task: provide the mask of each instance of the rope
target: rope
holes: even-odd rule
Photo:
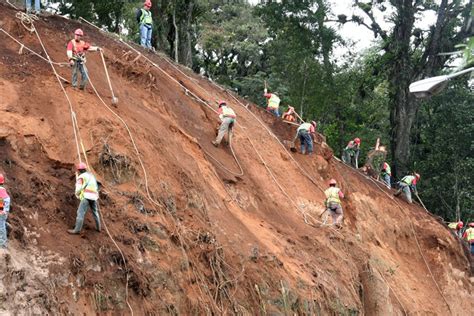
[[[12,7],[17,10],[21,10],[19,8],[10,2],[10,0],[6,0],[7,3]]]
[[[33,21],[37,21],[39,18],[35,15],[22,12],[17,12],[15,16],[16,18],[20,19],[21,23],[25,29],[26,29],[31,33],[35,32],[35,28],[33,24]]]

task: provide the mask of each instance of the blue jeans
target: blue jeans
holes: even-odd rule
[[[472,255],[474,255],[474,244],[473,242],[470,246],[470,250]]]
[[[267,108],[268,111],[278,117],[280,117],[279,110],[279,108],[273,108],[275,109],[271,108]]]
[[[35,10],[33,11],[40,12],[40,0],[34,0],[35,8]],[[32,4],[32,0],[26,0],[26,5],[27,11],[30,11],[31,9]]]
[[[91,208],[92,212],[96,225],[96,228],[99,232],[101,227],[100,224],[100,220],[97,201],[85,199],[85,198],[81,200],[77,211],[77,215],[76,222],[74,230],[75,233],[79,233],[81,231],[83,224],[85,215],[89,207]]]
[[[307,148],[308,155],[309,153],[310,155],[313,151],[313,142],[311,136],[309,132],[304,130],[300,130],[298,133],[301,145],[301,153],[304,154],[305,154]]]
[[[88,74],[87,69],[84,63],[76,61],[73,66],[72,73],[72,86],[77,88],[78,70],[81,74],[81,84],[79,88],[84,89],[88,81]]]
[[[382,174],[382,178],[384,182],[387,186],[389,188],[391,188],[391,179],[389,174]]]
[[[409,185],[403,182],[401,182],[400,181],[399,188],[395,194],[396,196],[400,195],[403,190],[403,192],[408,202],[409,203],[411,204],[412,203],[412,199],[411,190]]]
[[[6,248],[7,246],[7,236],[6,223],[8,215],[7,211],[6,213],[5,211],[3,215],[2,213],[0,216],[0,248]]]
[[[148,26],[144,24],[141,24],[140,27],[140,36],[141,46],[145,47],[146,48],[152,48],[151,44],[152,32],[152,26]]]

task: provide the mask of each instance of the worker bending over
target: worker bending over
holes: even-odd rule
[[[411,196],[412,190],[416,195],[417,193],[416,185],[420,178],[420,176],[417,172],[412,175],[408,175],[402,178],[402,179],[399,183],[399,188],[395,194],[393,195],[397,196],[401,195],[402,190],[405,195],[407,201],[411,204],[412,202],[412,194]]]
[[[341,228],[342,226],[343,214],[343,210],[341,204],[341,200],[344,196],[343,192],[338,188],[336,186],[337,183],[335,179],[331,179],[329,182],[329,188],[325,192],[326,198],[325,203],[326,209],[330,214],[332,218],[332,223],[334,227]]]
[[[81,29],[76,29],[74,33],[74,39],[68,42],[67,49],[67,55],[70,65],[72,68],[72,84],[73,88],[77,88],[77,84],[78,70],[81,74],[81,80],[80,89],[84,90],[88,80],[88,74],[87,69],[85,64],[86,60],[85,51],[100,51],[101,48],[93,46],[81,39],[85,35]]]
[[[296,113],[293,106],[289,106],[287,111],[284,112],[282,116],[282,119],[289,122],[294,122],[296,121],[295,114]]]
[[[276,92],[272,93],[268,93],[267,89],[265,87],[264,92],[264,97],[267,98],[267,111],[271,112],[272,113],[276,116],[278,117],[280,116],[279,111],[279,106],[281,101],[279,97],[277,96]]]
[[[343,155],[342,159],[346,164],[350,164],[357,169],[358,167],[358,159],[360,151],[360,146],[361,142],[360,138],[354,138],[356,139],[350,141],[343,151]]]
[[[302,123],[298,128],[293,142],[295,142],[298,137],[300,141],[301,153],[303,155],[307,152],[310,156],[313,152],[313,142],[312,135],[314,138],[316,127],[316,123],[317,122],[313,121],[310,123]]]
[[[4,187],[5,178],[3,174],[0,174],[0,248],[7,249],[7,236],[6,223],[9,213],[11,200],[9,195]]]
[[[91,208],[92,212],[95,222],[97,231],[100,232],[101,230],[99,213],[98,204],[99,193],[98,192],[98,185],[97,181],[95,177],[91,172],[87,172],[87,168],[86,164],[81,162],[77,166],[76,180],[75,191],[75,195],[80,201],[79,206],[77,212],[77,216],[75,225],[75,229],[68,230],[68,233],[73,234],[79,234],[82,228],[84,220],[85,215],[89,207]]]
[[[227,105],[225,101],[219,101],[219,107],[218,112],[219,118],[221,123],[218,129],[218,134],[216,140],[211,143],[216,147],[218,147],[225,135],[228,134],[228,142],[231,146],[232,133],[234,124],[235,124],[236,116],[235,112],[229,107]]]
[[[464,225],[462,221],[458,221],[460,222],[452,222],[448,224],[448,226],[455,235],[460,238],[462,237],[462,231],[463,225]]]

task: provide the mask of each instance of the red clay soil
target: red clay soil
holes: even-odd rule
[[[19,55],[19,46],[0,31],[0,162],[12,200],[11,225],[9,250],[1,255],[1,309],[12,314],[130,314],[126,303],[125,282],[129,275],[129,301],[135,315],[181,314],[186,315],[211,314],[418,315],[467,315],[474,307],[472,298],[473,282],[468,255],[447,228],[418,206],[407,204],[354,170],[331,158],[331,152],[320,136],[316,152],[312,157],[289,153],[250,112],[251,111],[283,141],[293,138],[295,127],[281,122],[253,105],[247,110],[222,89],[182,67],[179,72],[160,55],[142,52],[189,90],[184,89],[119,42],[91,27],[59,17],[41,17],[35,24],[52,60],[63,63],[66,58],[65,46],[75,28],[83,27],[87,40],[104,48],[107,63],[119,104],[114,110],[126,121],[135,140],[147,173],[151,199],[147,197],[144,174],[124,125],[99,100],[89,85],[84,93],[65,86],[76,114],[88,160],[102,183],[101,211],[111,235],[125,255],[125,262],[106,232],[96,233],[89,213],[81,236],[68,235],[66,230],[73,227],[78,203],[74,196],[74,166],[77,156],[69,107],[50,66],[43,60],[25,51]],[[240,177],[224,171],[206,152],[237,174],[239,169],[227,145],[215,149],[210,142],[215,136],[216,114],[194,99],[189,91],[215,106],[215,100],[226,99],[238,116],[233,145],[244,172]],[[326,183],[330,177],[336,177],[347,197],[343,203],[345,218],[344,228],[340,232],[319,224]],[[36,35],[27,31],[8,6],[0,4],[0,26],[36,52],[43,52]],[[108,103],[111,97],[98,53],[89,53],[87,63],[92,80]],[[63,77],[70,78],[70,68],[55,67]],[[438,290],[421,255],[425,257],[442,294]]]

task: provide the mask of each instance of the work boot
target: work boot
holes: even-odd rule
[[[216,147],[220,146],[219,145],[216,141],[212,141],[212,144]]]
[[[80,86],[80,88],[79,89],[83,91],[85,90],[85,87],[84,86]]]
[[[77,232],[73,229],[71,229],[67,231],[69,234],[73,234],[74,235],[79,234],[79,232]]]

